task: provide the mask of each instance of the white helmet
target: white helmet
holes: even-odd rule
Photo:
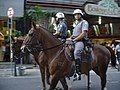
[[[64,18],[65,17],[63,13],[62,12],[58,12],[56,15],[57,18]]]
[[[74,14],[79,14],[83,15],[83,12],[79,9],[75,9],[73,13]]]

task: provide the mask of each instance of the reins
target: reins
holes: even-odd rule
[[[41,51],[45,51],[53,49],[58,47],[64,44],[65,43],[60,43],[62,44],[59,44],[55,46],[49,48],[43,49],[41,49]]]
[[[51,47],[45,48],[45,49],[41,47],[40,51],[45,51],[53,49],[58,47],[64,44],[64,42],[63,42],[59,44]],[[39,46],[40,44],[40,43],[37,39],[38,43]],[[46,28],[41,27],[44,29]],[[29,45],[28,43],[27,45]],[[36,47],[35,48],[36,50]]]

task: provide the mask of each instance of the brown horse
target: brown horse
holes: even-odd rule
[[[49,72],[52,77],[51,78],[50,86],[49,90],[54,90],[59,80],[60,80],[63,86],[64,90],[68,90],[68,86],[66,82],[65,78],[69,73],[71,70],[72,65],[72,61],[68,60],[68,58],[66,54],[65,53],[65,45],[51,34],[48,31],[41,27],[37,28],[36,27],[36,26],[33,22],[33,28],[30,30],[23,43],[23,51],[26,48],[31,48],[29,47],[35,48],[36,46],[40,46],[41,48],[41,52],[42,50],[47,58],[47,62],[46,63],[48,64]],[[95,71],[96,74],[100,76],[101,80],[101,90],[105,90],[104,89],[106,85],[106,73],[108,66],[111,55],[108,49],[105,47],[101,45],[95,45],[94,48],[93,52],[94,54],[94,60],[92,60],[91,67],[91,69]],[[86,70],[85,66],[84,69],[82,69],[85,74],[88,74],[88,69]],[[87,63],[82,63],[85,64],[87,67],[88,63]]]
[[[45,57],[44,53],[39,51],[39,48],[36,49],[35,47],[35,49],[31,48],[33,49],[32,52],[31,52],[28,50],[27,49],[25,53],[32,53],[30,54],[34,55],[35,60],[39,66],[41,75],[42,82],[43,86],[43,90],[45,90],[46,89],[45,80],[47,81],[47,84],[51,84],[49,82],[49,75],[48,68],[46,67],[48,67],[46,62],[47,58]],[[19,59],[21,51],[21,49],[20,49],[22,45],[24,38],[25,37],[20,38],[22,37],[18,38],[13,42],[13,46],[12,49],[13,47],[14,59]]]

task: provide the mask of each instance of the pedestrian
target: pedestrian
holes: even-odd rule
[[[67,24],[64,19],[65,19],[65,15],[61,12],[58,12],[56,15],[56,17],[57,29],[55,33],[52,35],[54,35],[59,39],[64,42],[66,40],[67,34]]]
[[[116,45],[115,49],[115,53],[117,56],[117,60],[120,61],[120,42]]]
[[[68,40],[72,40],[74,43],[75,44],[74,55],[76,68],[76,72],[79,76],[79,79],[81,79],[81,59],[82,61],[81,55],[84,48],[84,43],[83,42],[85,41],[82,41],[86,38],[88,38],[88,29],[89,25],[87,21],[83,19],[84,16],[82,11],[80,9],[76,9],[76,11],[75,9],[73,13],[75,20],[74,24],[73,22],[73,27],[74,27],[72,36],[69,38],[68,39]]]
[[[3,59],[5,62],[10,62],[10,40],[9,36],[5,36],[5,41],[4,45],[5,47],[5,51]]]

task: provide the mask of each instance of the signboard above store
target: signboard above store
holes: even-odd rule
[[[13,8],[9,7],[11,8],[8,8],[7,14],[9,18],[12,18],[14,14],[14,12]]]
[[[103,0],[99,2],[98,5],[94,4],[87,4],[84,9],[85,9],[85,12],[90,15],[96,15],[101,16],[114,17],[120,17],[120,7],[118,7],[118,4],[113,0]]]

